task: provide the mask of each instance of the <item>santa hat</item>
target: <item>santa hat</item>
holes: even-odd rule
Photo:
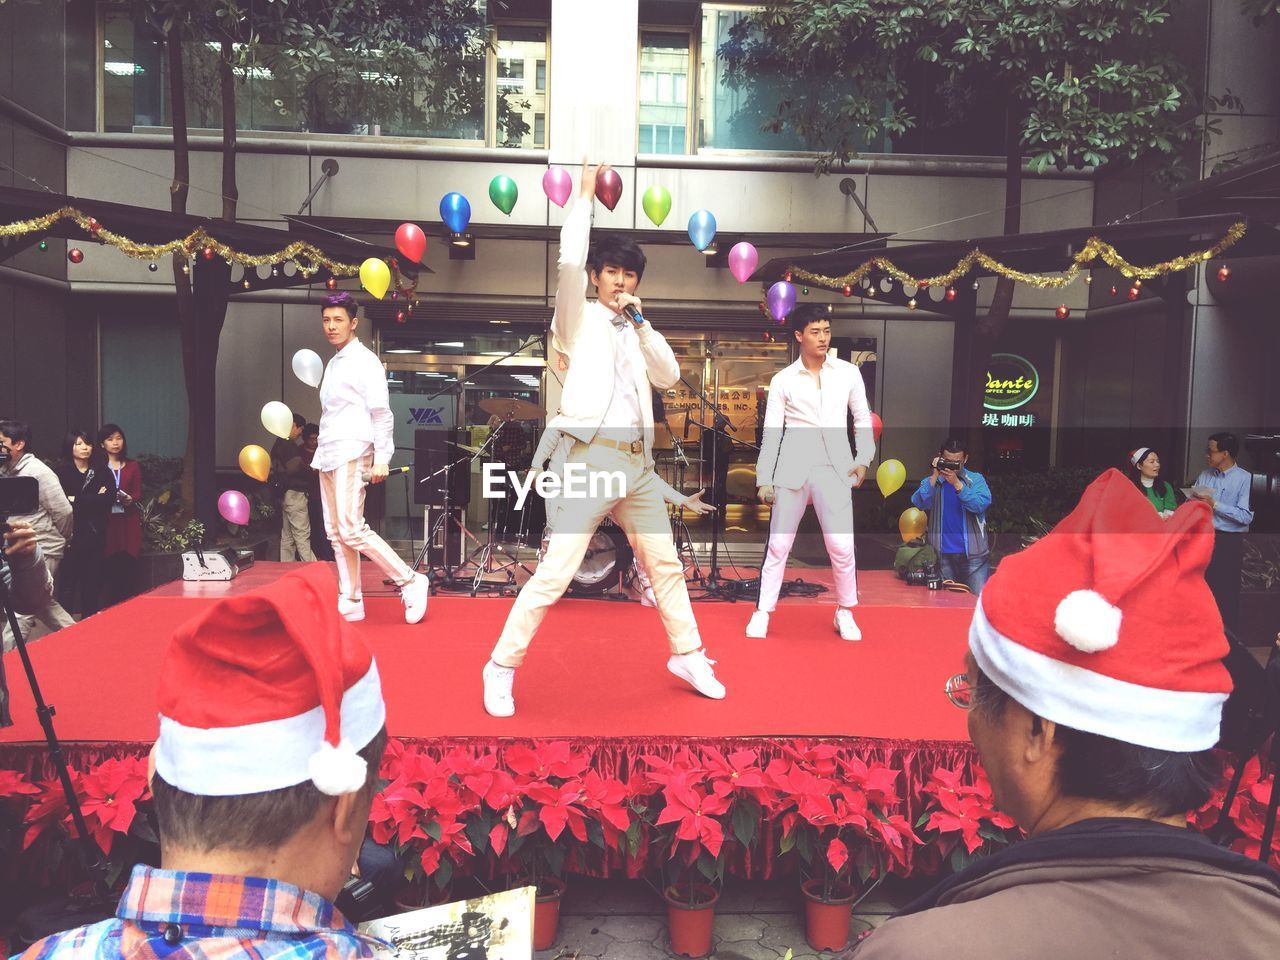
[[[1132,465],[1136,468],[1151,450],[1151,447],[1140,447],[1132,451],[1129,458]]]
[[[1069,727],[1134,744],[1176,752],[1191,752],[1212,748],[1218,740],[1222,708],[1232,685],[1222,661],[1228,649],[1220,614],[1203,576],[1213,548],[1212,514],[1205,503],[1185,502],[1168,521],[1161,520],[1130,480],[1116,470],[1109,470],[1091,484],[1075,509],[1046,536],[1022,552],[1005,558],[982,592],[970,632],[970,648],[979,667],[999,687],[1035,714]]]
[[[216,602],[208,611],[176,629],[162,665],[159,699],[160,733],[155,749],[156,771],[167,783],[185,792],[207,796],[243,795],[279,789],[310,781],[323,793],[334,796],[361,790],[366,780],[366,762],[356,753],[373,739],[385,724],[385,708],[375,662],[361,635],[335,611],[335,579],[324,564],[311,564],[258,590]]]

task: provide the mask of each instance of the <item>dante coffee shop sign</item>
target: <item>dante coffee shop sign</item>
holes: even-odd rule
[[[1039,388],[1040,377],[1036,367],[1024,357],[1009,353],[998,353],[992,355],[987,371],[984,399],[984,426],[1035,426],[1035,415],[1031,413],[1013,413],[1034,399]]]

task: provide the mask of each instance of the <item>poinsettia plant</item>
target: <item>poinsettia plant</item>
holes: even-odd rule
[[[1225,777],[1205,804],[1188,815],[1188,824],[1201,832],[1207,832],[1216,827],[1229,838],[1229,848],[1253,859],[1262,859],[1262,841],[1265,828],[1268,808],[1275,788],[1275,772],[1267,768],[1256,753],[1245,764],[1241,774],[1239,786],[1229,811],[1222,810],[1226,800],[1226,782],[1235,772],[1229,767],[1225,772]],[[1273,832],[1266,860],[1272,866],[1280,868],[1280,830]]]
[[[961,771],[937,767],[920,790],[926,804],[916,823],[928,841],[925,868],[933,871],[946,862],[957,873],[978,857],[1006,846],[1020,835],[1014,820],[996,808],[990,784],[984,771],[975,761],[971,783],[966,783]]]
[[[908,873],[910,845],[919,842],[901,811],[906,804],[897,791],[898,772],[878,763],[868,764],[857,758],[841,758],[835,745],[821,744],[771,760],[764,773],[777,792],[775,815],[780,829],[780,853],[797,852],[810,879],[821,879],[819,896],[826,902],[851,896],[857,887],[875,876],[877,885],[889,872]]]

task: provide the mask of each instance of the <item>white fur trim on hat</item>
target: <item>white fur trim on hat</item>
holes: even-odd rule
[[[970,629],[969,645],[978,666],[997,686],[1038,716],[1075,729],[1134,744],[1174,752],[1193,752],[1212,748],[1218,741],[1222,710],[1227,694],[1192,691],[1175,691],[1139,685],[1054,659],[1022,645],[998,632],[987,620],[980,597]]]
[[[326,742],[322,743],[321,748],[310,756],[308,764],[311,779],[319,791],[331,797],[358,792],[366,783],[367,763],[357,752],[349,740],[343,739],[337,747]]]
[[[1131,464],[1136,468],[1151,450],[1151,447],[1139,447],[1131,454],[1130,458]]]
[[[1056,633],[1074,648],[1086,653],[1096,653],[1113,647],[1118,642],[1122,611],[1094,590],[1076,590],[1066,596],[1056,607],[1054,624]]]
[[[280,789],[313,780],[310,760],[324,741],[325,720],[322,708],[318,706],[302,714],[278,720],[236,726],[207,729],[187,726],[161,714],[160,734],[156,744],[156,771],[165,781],[183,791],[203,796],[234,796]],[[344,692],[341,708],[341,736],[358,750],[367,745],[385,724],[386,713],[376,663],[372,663],[368,672]]]

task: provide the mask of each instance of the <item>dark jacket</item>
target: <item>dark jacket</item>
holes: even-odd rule
[[[980,473],[964,468],[957,475],[963,487],[956,494],[964,510],[967,553],[970,557],[987,556],[989,549],[985,515],[991,504],[992,498],[987,481]],[[943,524],[943,497],[938,485],[930,476],[923,479],[912,497],[912,504],[928,514],[927,542],[940,553]]]
[[[72,504],[74,521],[74,536],[91,533],[98,538],[105,538],[107,525],[112,506],[115,502],[117,490],[114,476],[109,468],[91,466],[83,475],[74,463],[59,466],[56,473],[65,494]]]
[[[1280,875],[1268,866],[1215,846],[1198,833],[1150,821],[1116,818],[1087,820],[1019,843],[944,881],[873,932],[852,951],[851,960],[945,960],[991,960],[1024,956],[1037,960],[1218,958],[1234,960],[1273,960],[1280,948]]]

